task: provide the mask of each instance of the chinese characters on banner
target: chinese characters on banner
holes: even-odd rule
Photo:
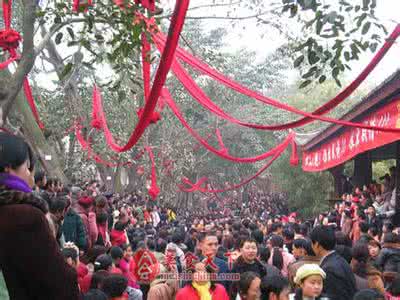
[[[399,134],[356,128],[346,128],[341,134],[331,139],[326,143],[309,151],[304,151],[303,154],[302,166],[304,171],[313,172],[326,170],[343,163],[351,159],[355,156],[361,153],[393,142],[400,139]],[[400,99],[392,102],[380,109],[372,113],[360,122],[373,126],[379,126],[391,128],[400,128]]]

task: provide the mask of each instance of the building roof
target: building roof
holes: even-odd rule
[[[383,82],[366,96],[361,102],[357,104],[341,117],[341,120],[351,121],[355,122],[365,117],[370,113],[378,109],[382,106],[394,100],[395,96],[400,94],[400,68]],[[314,135],[302,146],[302,149],[308,151],[321,144],[325,143],[338,134],[346,127],[342,125],[332,124],[322,131]]]

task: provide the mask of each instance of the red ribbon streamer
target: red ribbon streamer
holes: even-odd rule
[[[2,3],[3,12],[3,16],[5,27],[6,29],[10,29],[11,25],[11,21],[12,5],[12,0],[3,0]]]
[[[177,68],[177,64],[173,63],[172,69],[177,77],[189,92],[195,100],[215,114],[226,120],[243,126],[260,129],[271,130],[283,130],[288,129],[283,124],[281,128],[277,129],[277,127],[282,125],[260,125],[242,122],[226,113],[223,110],[210,100],[204,92],[186,72],[182,72]],[[284,104],[263,96],[255,92],[243,87],[243,91],[247,96],[252,97],[269,105],[308,117],[317,120],[341,125],[345,126],[361,128],[386,132],[391,132],[400,133],[400,128],[390,128],[379,126],[366,125],[361,123],[351,122],[343,120],[339,120],[302,111],[294,107]],[[233,83],[237,85],[239,84]]]
[[[132,162],[128,161],[129,162],[119,163],[113,163],[103,159],[100,155],[94,152],[91,147],[89,142],[84,139],[81,132],[81,126],[77,124],[76,126],[75,124],[75,135],[79,143],[83,150],[87,151],[89,160],[91,158],[92,158],[98,163],[106,166],[111,168],[121,166],[128,166],[132,165]]]
[[[160,192],[160,190],[158,186],[157,185],[157,177],[156,172],[154,155],[152,151],[151,147],[147,146],[145,148],[148,153],[151,163],[151,186],[148,192],[154,201],[155,200]]]
[[[40,129],[44,129],[44,126],[40,119],[34,100],[32,93],[32,92],[28,79],[27,80],[26,76],[23,82],[23,87],[26,97],[28,103],[30,107],[34,117]]]
[[[187,179],[183,182],[187,185],[189,185],[189,189],[183,185],[177,185],[181,190],[187,192],[199,191],[205,193],[221,193],[237,189],[247,184],[256,178],[260,175],[267,169],[268,169],[273,162],[285,151],[295,136],[292,132],[286,139],[283,143],[278,146],[278,151],[274,155],[262,168],[258,170],[256,174],[239,183],[227,188],[223,189],[211,189],[203,188],[200,186],[206,182],[202,177],[203,182],[192,183]]]
[[[81,8],[84,8],[85,13],[91,5],[92,7],[92,0],[84,0],[88,2],[83,3],[82,4],[80,0],[74,0],[73,3],[73,10],[75,13],[79,13],[81,10]]]
[[[167,42],[163,53],[160,62],[148,100],[145,105],[143,112],[136,127],[130,137],[126,145],[122,146],[118,145],[114,140],[107,124],[104,112],[102,109],[101,99],[97,105],[98,109],[97,113],[101,121],[104,134],[108,145],[114,152],[125,152],[132,148],[138,141],[143,134],[150,122],[151,117],[155,109],[162,88],[164,84],[172,62],[179,38],[184,22],[189,3],[189,0],[181,0],[176,2],[175,8],[171,22]]]
[[[315,119],[327,122],[332,122],[328,119],[319,118],[317,117],[331,110],[343,101],[360,85],[386,54],[400,34],[400,25],[397,25],[395,29],[392,33],[389,38],[378,52],[373,59],[363,71],[351,84],[335,97],[316,110],[312,113],[307,113],[270,98],[261,95],[244,87],[228,78],[191,55],[184,50],[180,48],[177,49],[176,56],[196,69],[209,76],[217,80],[226,86],[238,92],[269,105],[295,113],[306,117],[291,123],[278,125],[264,126],[265,129],[272,130],[283,130],[297,127],[311,122]],[[163,45],[163,37],[161,32],[153,36],[159,47]]]
[[[260,155],[253,157],[245,158],[235,157],[228,154],[228,151],[218,150],[207,143],[207,141],[202,138],[199,134],[190,127],[182,115],[182,114],[176,104],[173,100],[167,88],[164,88],[162,94],[167,104],[178,119],[182,124],[196,140],[200,143],[207,149],[216,155],[227,160],[242,163],[253,163],[258,161],[263,160],[275,154],[279,150],[279,146],[272,149]]]
[[[223,153],[228,153],[228,149],[226,147],[223,142],[222,136],[220,131],[219,128],[216,128],[216,136],[220,147],[220,151]]]

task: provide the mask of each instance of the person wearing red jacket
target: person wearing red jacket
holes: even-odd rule
[[[129,243],[129,242],[125,228],[126,226],[125,224],[119,221],[115,224],[115,225],[111,232],[110,237],[112,246],[119,246],[124,245]]]
[[[194,271],[192,281],[187,284],[186,286],[179,290],[176,296],[176,300],[185,300],[189,299],[194,300],[208,299],[217,300],[228,300],[229,298],[224,286],[220,284],[216,284],[212,279],[210,275],[216,273],[212,273],[210,267],[208,267],[202,262],[197,262],[194,266]]]

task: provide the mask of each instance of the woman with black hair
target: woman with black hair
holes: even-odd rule
[[[198,262],[193,265],[194,269],[192,275],[192,280],[187,283],[186,286],[179,290],[176,296],[176,300],[201,300],[205,299],[214,300],[228,300],[229,297],[223,285],[215,283],[215,278],[211,278],[217,273],[214,273],[212,267],[208,266],[202,262]]]
[[[290,289],[288,280],[284,277],[280,275],[278,276],[266,276],[262,278],[261,287],[261,300],[289,300]]]
[[[76,271],[66,264],[56,241],[52,234],[47,217],[48,209],[47,203],[33,194],[32,189],[34,182],[33,174],[34,164],[33,154],[29,146],[23,139],[7,133],[0,132],[0,259],[0,263],[11,299],[23,300],[28,299],[52,300],[57,299],[78,299],[79,294]]]
[[[283,276],[287,276],[288,274],[288,265],[295,261],[295,259],[293,255],[285,251],[284,251],[283,247],[284,245],[284,241],[282,237],[278,235],[272,235],[269,241],[269,244],[272,249],[272,254],[268,262],[270,264],[271,264],[280,270]]]
[[[261,280],[258,274],[251,272],[245,272],[240,275],[240,281],[235,282],[234,287],[235,293],[231,295],[231,299],[238,300],[254,300],[259,299],[260,295],[260,288]]]

